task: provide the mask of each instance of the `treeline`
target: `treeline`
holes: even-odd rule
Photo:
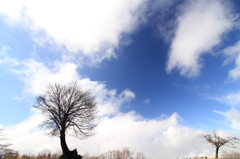
[[[139,152],[135,154],[127,148],[123,148],[122,150],[111,150],[102,154],[98,156],[92,156],[88,154],[84,154],[82,159],[147,159],[147,158],[144,153],[140,152]],[[19,152],[17,151],[12,150],[8,149],[9,150],[4,151],[0,157],[0,159],[61,159],[61,153],[52,153],[50,150],[46,149],[42,151],[37,155],[33,155],[27,154],[19,155]]]
[[[4,149],[6,150],[1,150],[1,152],[0,159],[57,159],[59,158],[61,154],[59,153],[51,153],[51,151],[47,149],[44,150],[37,155],[29,154],[24,154],[20,155],[19,152],[11,149]]]
[[[120,151],[121,150],[112,150],[104,153],[99,156],[91,156],[88,154],[83,155],[83,159],[147,159],[147,158],[144,153],[140,152],[139,152],[136,154],[135,154],[128,149],[130,148],[124,148]]]

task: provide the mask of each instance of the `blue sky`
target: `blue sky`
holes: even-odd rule
[[[14,148],[26,153],[36,153],[45,148],[59,151],[58,139],[53,138],[49,139],[37,126],[44,118],[41,114],[32,108],[36,97],[44,92],[45,87],[48,83],[55,82],[67,84],[77,80],[84,89],[90,89],[98,102],[99,116],[96,136],[84,141],[77,141],[69,137],[73,147],[79,147],[79,153],[100,154],[109,150],[130,147],[134,152],[141,151],[151,158],[173,158],[198,155],[213,155],[213,149],[197,137],[198,133],[218,130],[221,135],[239,135],[240,125],[240,114],[239,110],[240,100],[239,82],[240,76],[240,68],[239,17],[240,5],[238,1],[177,0],[131,0],[71,1],[38,1],[11,0],[7,1],[0,1],[0,78],[1,112],[0,121],[1,127],[5,128]],[[32,150],[31,144],[37,144],[38,148]],[[185,145],[186,150],[182,148],[183,140]],[[87,150],[88,145],[93,150]],[[119,139],[120,133],[124,135]],[[21,147],[24,140],[25,146]],[[201,150],[199,145],[203,145]]]

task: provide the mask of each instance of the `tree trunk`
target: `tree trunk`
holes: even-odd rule
[[[66,159],[82,159],[82,156],[80,155],[78,155],[77,149],[75,149],[72,151],[70,151],[67,145],[66,140],[65,133],[63,130],[60,134],[60,139],[62,151],[64,156],[68,158]]]
[[[218,155],[219,147],[216,147],[215,159],[216,158],[218,158]]]
[[[66,143],[65,134],[65,132],[61,132],[60,135],[60,140],[62,151],[64,156],[68,156],[69,154],[69,149]]]

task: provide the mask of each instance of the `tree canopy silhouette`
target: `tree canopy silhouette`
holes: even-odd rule
[[[53,84],[49,84],[44,94],[38,97],[36,103],[35,108],[39,109],[42,113],[42,114],[46,116],[46,120],[40,125],[43,128],[51,129],[50,130],[49,134],[53,136],[59,136],[63,155],[70,159],[74,157],[73,153],[69,149],[66,142],[66,132],[73,134],[81,139],[86,138],[93,135],[93,129],[97,126],[94,122],[96,117],[96,105],[95,98],[91,95],[89,91],[85,91],[80,88],[76,82],[70,85],[64,85],[57,83]]]

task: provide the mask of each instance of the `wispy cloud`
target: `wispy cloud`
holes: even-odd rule
[[[233,46],[229,46],[222,51],[223,54],[227,57],[223,64],[224,65],[226,65],[232,62],[235,62],[235,68],[231,69],[228,74],[228,78],[233,81],[238,80],[240,77],[240,41],[236,42]]]
[[[26,96],[17,96],[15,97],[14,98],[14,99],[19,101],[27,99],[26,98]]]
[[[10,49],[11,51],[11,48],[5,45],[1,45],[0,48],[0,64],[3,65],[10,65],[8,64],[13,65],[18,65],[18,61],[12,58],[8,55],[9,51]]]
[[[231,108],[229,111],[225,112],[221,112],[215,111],[215,112],[224,116],[225,116],[228,121],[229,122],[230,122],[231,127],[234,129],[240,130],[240,111],[234,108]]]
[[[166,69],[168,73],[176,69],[180,71],[180,75],[191,78],[199,76],[201,69],[203,65],[203,61],[201,58],[202,55],[210,52],[212,48],[221,42],[223,34],[231,29],[233,21],[229,6],[231,6],[224,2],[215,0],[211,1],[203,0],[194,1],[190,0],[181,8],[180,14],[178,18],[178,25],[176,29],[174,38],[171,45],[171,50],[170,50]]]
[[[143,103],[148,104],[151,102],[149,101],[151,100],[147,99],[143,101]]]
[[[223,103],[225,103],[231,106],[240,106],[240,92],[233,92],[219,97],[211,98],[213,99]]]
[[[215,110],[214,112],[219,114],[225,117],[226,120],[229,126],[234,129],[239,130],[240,130],[240,114],[239,110],[240,104],[240,92],[233,92],[226,94],[226,95],[214,98],[213,99],[218,101],[222,103],[224,103],[231,107],[231,109],[227,111],[217,111]]]

